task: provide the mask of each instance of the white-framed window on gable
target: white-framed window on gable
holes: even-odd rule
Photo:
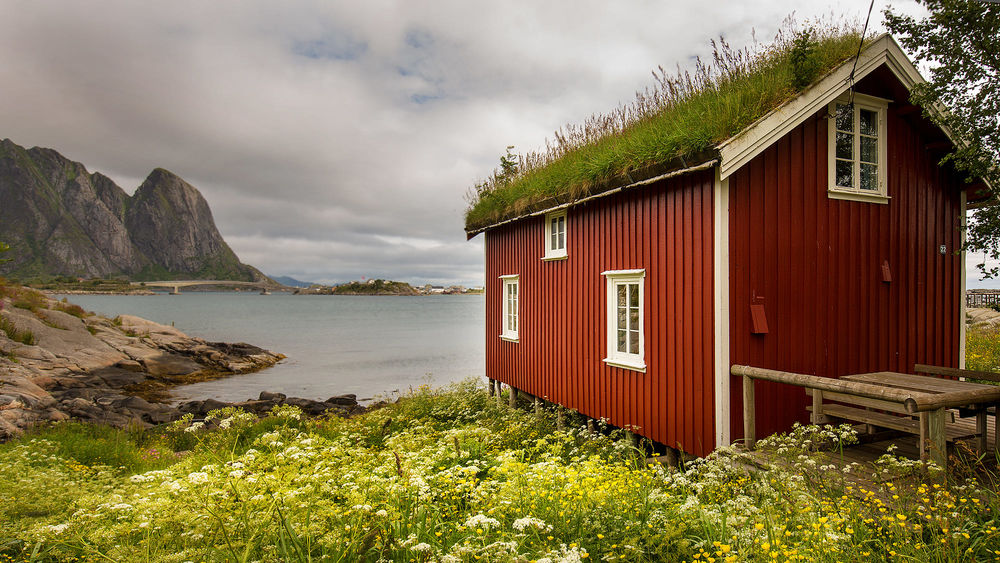
[[[502,291],[501,295],[502,303],[502,327],[500,338],[507,341],[518,342],[519,338],[519,275],[506,275],[500,277],[502,284]]]
[[[608,350],[604,362],[610,365],[638,371],[645,372],[644,299],[644,270],[614,270],[602,272],[607,281],[607,332]]]
[[[545,214],[545,249],[543,260],[558,260],[567,258],[567,213],[565,209]]]
[[[886,176],[887,131],[886,116],[888,101],[881,98],[854,93],[853,99],[845,96],[830,103],[828,110],[830,118],[828,144],[829,180],[828,193],[831,198],[883,203],[888,203]]]

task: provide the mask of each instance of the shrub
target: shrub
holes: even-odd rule
[[[33,346],[36,342],[35,336],[32,331],[26,329],[22,330],[17,328],[11,321],[1,314],[0,315],[0,329],[9,339],[26,345]]]

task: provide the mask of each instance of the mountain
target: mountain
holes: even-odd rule
[[[268,276],[273,280],[281,284],[289,287],[306,288],[316,284],[315,283],[302,281],[288,276]]]
[[[134,280],[175,279],[220,279],[250,281],[266,279],[256,268],[241,263],[217,230],[208,204],[197,189],[166,169],[153,170],[132,197],[105,175],[88,172],[83,164],[69,160],[54,150],[45,148],[26,149],[5,138],[0,143],[0,240],[9,244],[12,250],[3,257],[13,260],[0,266],[0,274],[23,279],[60,276],[95,277],[126,276]]]

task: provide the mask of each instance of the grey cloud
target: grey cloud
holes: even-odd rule
[[[0,2],[0,78],[5,98],[0,107],[0,134],[21,144],[50,146],[133,189],[155,167],[166,167],[200,188],[212,206],[220,230],[242,259],[274,275],[288,274],[320,281],[351,280],[362,275],[419,281],[482,283],[482,238],[467,243],[462,228],[466,189],[491,171],[505,146],[534,150],[559,126],[614,107],[650,83],[649,71],[708,53],[708,39],[723,34],[737,46],[748,42],[754,28],[759,38],[769,38],[786,15],[796,9],[800,19],[830,11],[830,4],[804,5],[798,2],[714,3],[610,2],[591,0],[534,3],[289,1],[185,1],[154,3],[113,2]]]

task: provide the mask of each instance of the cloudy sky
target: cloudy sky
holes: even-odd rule
[[[490,173],[508,144],[520,151],[539,149],[556,128],[631,100],[635,91],[651,84],[651,69],[690,65],[695,56],[708,54],[710,39],[721,35],[737,46],[772,37],[788,14],[800,22],[833,13],[864,21],[868,1],[804,3],[800,1],[678,2],[584,0],[533,2],[414,1],[318,2],[238,0],[143,2],[0,0],[0,135],[22,145],[50,147],[109,176],[131,193],[154,167],[168,168],[200,189],[212,207],[219,229],[241,259],[271,274],[323,282],[379,277],[420,282],[482,284],[482,236],[467,243],[462,227],[467,188]],[[884,0],[874,2],[873,31],[880,31]],[[913,2],[892,2],[899,11],[917,12]]]

